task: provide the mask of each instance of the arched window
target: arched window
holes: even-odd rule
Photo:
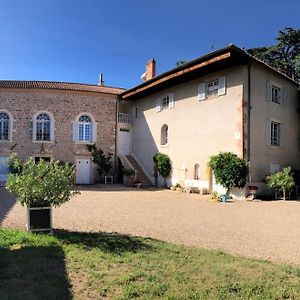
[[[3,141],[8,141],[10,138],[10,118],[8,114],[9,113],[4,112],[0,112],[0,140]]]
[[[34,125],[35,133],[35,140],[38,141],[50,141],[51,139],[51,120],[50,116],[46,113],[41,113],[36,116]]]
[[[195,164],[194,169],[194,179],[198,180],[199,178],[200,180],[200,165],[199,164]]]
[[[168,144],[168,126],[165,124],[164,124],[161,129],[161,145],[165,145]]]
[[[88,142],[92,142],[92,121],[90,117],[86,115],[81,115],[78,120],[78,139],[79,141]]]

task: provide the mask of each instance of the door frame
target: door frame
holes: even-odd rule
[[[75,176],[75,184],[82,185],[88,185],[93,184],[93,172],[92,159],[89,157],[76,157],[75,162],[76,171]],[[77,167],[78,163],[77,165],[78,160],[89,160],[90,162],[89,179],[89,183],[77,183]]]

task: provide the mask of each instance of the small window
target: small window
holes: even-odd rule
[[[78,124],[78,140],[80,141],[91,142],[92,140],[92,122],[90,117],[86,115],[83,115],[79,117]]]
[[[271,162],[270,165],[270,173],[274,173],[279,172],[280,168],[280,167],[279,163],[277,163]]]
[[[41,113],[36,117],[35,124],[35,140],[40,141],[50,141],[51,139],[51,119],[47,113]]]
[[[130,129],[126,128],[120,128],[120,132],[130,132]]]
[[[271,145],[274,146],[280,146],[281,130],[281,124],[277,122],[271,121]]]
[[[5,112],[0,112],[0,141],[7,141],[9,140],[10,132],[10,119],[9,115]]]
[[[194,171],[194,179],[199,180],[200,178],[200,165],[199,164],[195,164]]]
[[[281,94],[281,90],[280,88],[273,85],[272,86],[272,96],[271,101],[274,103],[279,104],[281,103],[281,99],[280,94]]]
[[[162,98],[162,109],[166,109],[169,108],[169,104],[170,100],[169,96],[166,96]]]
[[[161,145],[167,145],[168,143],[168,126],[165,124],[164,124],[161,129]]]
[[[207,95],[208,97],[217,96],[218,94],[219,85],[219,81],[218,79],[207,83]]]

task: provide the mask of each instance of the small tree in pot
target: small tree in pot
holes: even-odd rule
[[[248,173],[248,168],[246,162],[235,154],[230,152],[221,152],[217,155],[211,156],[208,165],[213,170],[216,182],[226,188],[226,196],[230,188],[241,188],[245,187]]]
[[[153,160],[157,167],[157,169],[160,174],[164,179],[164,185],[166,185],[166,178],[170,175],[171,171],[172,168],[170,159],[168,155],[158,152],[153,158]]]
[[[52,231],[52,206],[58,206],[70,200],[70,198],[78,192],[72,191],[72,178],[75,171],[75,167],[68,163],[63,163],[56,161],[47,162],[41,159],[37,164],[32,157],[23,163],[16,157],[15,157],[9,161],[12,168],[18,171],[17,172],[9,174],[6,186],[7,190],[15,194],[18,202],[22,205],[27,207],[27,229],[31,231]]]

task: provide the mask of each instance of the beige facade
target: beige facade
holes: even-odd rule
[[[80,159],[86,163],[90,164],[90,176],[89,184],[95,181],[97,173],[91,161],[91,156],[86,145],[95,143],[99,147],[107,153],[115,154],[116,142],[116,117],[117,95],[92,92],[39,89],[24,89],[4,88],[0,90],[0,112],[4,112],[8,113],[10,117],[9,132],[9,141],[4,140],[0,140],[0,158],[9,157],[12,153],[16,153],[23,159],[30,157],[46,157],[57,160],[66,161],[74,163],[81,163]],[[51,129],[50,140],[37,140],[36,135],[36,116],[42,113],[46,113],[51,119]],[[88,116],[91,121],[91,129],[89,141],[81,141],[78,137],[78,126],[75,126],[82,115]]]

